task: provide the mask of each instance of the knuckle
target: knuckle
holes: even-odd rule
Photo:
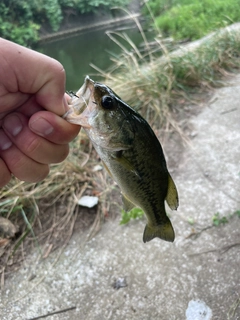
[[[25,150],[26,154],[33,154],[37,152],[41,147],[41,138],[40,140],[38,136],[36,136],[32,138],[25,146],[26,149]]]
[[[58,61],[54,59],[53,58],[53,62],[52,66],[57,74],[61,77],[64,77],[65,79],[65,70],[62,64]]]
[[[9,156],[6,160],[7,164],[11,171],[12,172],[13,172],[17,169],[20,168],[20,171],[22,167],[23,168],[26,162],[25,156],[24,158],[22,155],[22,154],[15,153],[14,156]]]

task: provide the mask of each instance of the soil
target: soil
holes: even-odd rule
[[[119,225],[119,214],[115,213],[118,218],[108,218],[98,233],[88,241],[89,227],[84,228],[84,215],[90,223],[94,220],[89,211],[84,213],[79,209],[80,220],[75,225],[75,231],[68,245],[57,249],[44,259],[39,259],[39,253],[36,249],[26,256],[19,270],[9,276],[1,293],[0,302],[0,312],[2,320],[38,319],[45,318],[53,320],[59,319],[70,320],[76,319],[101,320],[109,319],[124,320],[240,320],[240,285],[239,281],[240,249],[239,213],[240,207],[240,75],[236,75],[224,87],[214,91],[210,100],[198,104],[197,111],[189,120],[187,142],[184,148],[175,134],[164,139],[163,144],[170,171],[178,188],[180,204],[177,212],[168,211],[176,233],[175,243],[169,243],[156,239],[145,244],[141,241],[145,223],[145,218],[133,221],[123,226]],[[110,201],[118,203],[117,188]],[[119,208],[115,205],[111,209],[120,212]]]

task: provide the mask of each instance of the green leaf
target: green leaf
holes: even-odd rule
[[[240,219],[240,210],[238,210],[233,213],[236,214]]]
[[[139,208],[133,208],[131,211],[127,212],[123,210],[121,210],[121,216],[120,225],[125,224],[126,224],[132,219],[134,219],[141,218],[144,214],[143,210]]]
[[[220,215],[217,211],[216,215],[215,213],[212,219],[213,225],[218,226],[221,224],[225,224],[229,221],[228,220],[225,216],[221,217],[220,216]]]

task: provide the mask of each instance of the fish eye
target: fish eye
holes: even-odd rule
[[[102,107],[105,109],[112,109],[114,106],[114,101],[112,97],[108,96],[103,96],[101,100]]]

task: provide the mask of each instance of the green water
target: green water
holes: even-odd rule
[[[84,77],[89,74],[93,79],[99,81],[103,79],[95,75],[98,73],[88,64],[92,63],[102,70],[107,70],[112,64],[111,57],[120,54],[121,50],[118,45],[113,42],[106,34],[106,30],[93,30],[93,31],[80,34],[76,36],[48,43],[42,44],[39,50],[43,53],[60,61],[66,70],[66,89],[75,91],[82,85]],[[130,26],[121,26],[121,30],[114,30],[117,32],[125,32],[137,46],[143,41],[143,40],[137,28]],[[127,42],[120,41],[124,44],[127,45]],[[113,31],[113,27],[111,27],[110,31]]]

